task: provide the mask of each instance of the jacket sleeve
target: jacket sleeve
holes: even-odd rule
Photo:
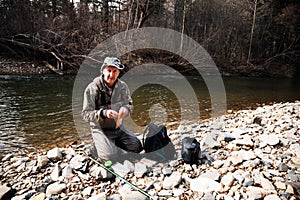
[[[98,110],[96,110],[95,99],[96,101],[96,95],[98,95],[98,93],[96,89],[93,89],[92,85],[90,85],[85,89],[84,93],[83,102],[82,116],[84,120],[89,121],[102,121],[103,119],[104,118],[100,116],[100,113],[103,112],[103,108],[101,108]]]

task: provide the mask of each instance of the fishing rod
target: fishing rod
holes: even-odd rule
[[[121,176],[112,170],[110,169],[106,166],[93,158],[88,155],[87,153],[83,152],[88,159],[89,159],[98,165],[102,168],[104,169],[118,178],[122,181],[123,181],[132,188],[137,191],[144,195],[150,199],[152,199],[150,195],[146,192],[143,190],[139,188],[135,185],[131,183]]]

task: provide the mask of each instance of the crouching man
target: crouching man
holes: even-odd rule
[[[85,120],[89,121],[92,134],[98,157],[101,161],[113,160],[114,161],[118,159],[118,154],[119,150],[118,147],[126,151],[131,152],[138,153],[142,151],[142,147],[141,143],[134,133],[122,125],[123,119],[125,117],[132,111],[133,107],[132,99],[127,84],[119,79],[120,70],[125,69],[118,58],[112,57],[106,57],[100,71],[100,76],[95,78],[86,88],[84,94],[82,115]]]

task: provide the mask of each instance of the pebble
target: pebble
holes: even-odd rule
[[[224,199],[228,200],[237,199],[298,199],[294,190],[287,182],[300,182],[300,120],[299,116],[300,102],[281,103],[259,107],[253,110],[230,111],[231,115],[226,115],[206,121],[201,124],[193,124],[185,126],[180,126],[180,130],[169,130],[176,148],[180,153],[182,134],[188,133],[201,143],[201,162],[197,165],[185,164],[180,157],[167,163],[159,163],[146,157],[133,161],[126,160],[122,163],[113,163],[111,169],[151,195],[153,199]],[[34,152],[27,154],[16,152],[0,156],[0,199],[19,199],[40,200],[69,199],[73,200],[82,199],[107,199],[111,200],[130,199],[144,200],[149,198],[139,192],[134,190],[122,180],[113,179],[113,175],[86,158],[81,152],[89,152],[88,147],[79,143],[60,148],[56,147],[44,152]]]

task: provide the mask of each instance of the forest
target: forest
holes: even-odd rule
[[[300,49],[300,1],[296,0],[161,0],[29,0],[0,0],[0,57],[32,62],[47,66],[54,70],[58,69],[64,72],[70,70],[76,72],[90,51],[103,41],[115,34],[132,29],[138,29],[142,27],[161,27],[175,30],[192,38],[205,48],[211,56],[222,74],[245,76],[278,76],[293,77],[300,74],[300,57],[299,53]],[[144,50],[131,53],[130,59],[138,59],[148,63],[150,56],[153,62],[159,61],[169,65],[188,65],[175,55],[170,62],[170,53],[157,50]],[[123,58],[125,66],[129,56]]]

